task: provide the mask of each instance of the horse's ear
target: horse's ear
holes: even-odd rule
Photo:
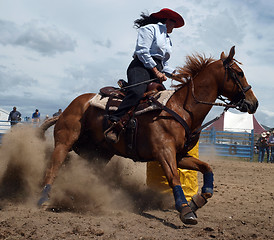
[[[235,46],[233,46],[230,50],[228,57],[225,57],[224,52],[221,53],[221,60],[223,61],[223,65],[225,66],[231,62],[232,61],[235,54]]]
[[[222,52],[220,58],[220,59],[224,61],[226,58],[225,54],[223,53],[225,52]]]
[[[232,61],[235,54],[235,46],[233,46],[230,50],[230,52],[228,58],[230,58],[230,61]]]

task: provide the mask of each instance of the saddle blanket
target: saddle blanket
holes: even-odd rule
[[[102,109],[105,109],[108,101],[109,99],[109,97],[104,97],[99,93],[95,95],[89,102],[92,106]],[[158,100],[161,104],[166,105],[166,104],[175,91],[176,90],[163,90],[165,91],[161,91],[155,94],[153,97]],[[153,103],[149,104],[146,108],[138,110],[138,108],[136,112],[135,111],[135,115],[139,115],[146,112],[158,109],[161,109]],[[109,110],[113,111],[117,110],[118,107],[116,106],[111,106],[110,105]],[[122,102],[122,99],[115,99],[118,101]]]

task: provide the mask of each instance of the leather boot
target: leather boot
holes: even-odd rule
[[[113,123],[112,124],[104,133],[106,140],[111,143],[117,143],[119,141],[119,137],[122,130],[123,129],[123,125],[122,125],[121,121]]]

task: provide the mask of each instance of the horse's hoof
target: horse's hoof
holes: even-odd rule
[[[50,209],[50,204],[49,206],[48,202],[47,202],[43,203],[43,204],[39,206],[39,209],[46,211]]]
[[[180,217],[181,221],[185,224],[192,225],[196,225],[198,223],[196,214],[193,212],[189,206],[185,206],[187,207],[183,207],[181,213],[180,212]]]
[[[42,193],[42,195],[37,204],[39,208],[44,209],[46,209],[48,205],[49,199],[49,193],[51,189],[51,185],[49,184],[48,184],[43,188]]]
[[[49,199],[46,195],[46,197],[44,196],[40,198],[37,204],[38,208],[46,210],[48,206]]]
[[[200,208],[204,206],[207,202],[207,200],[203,195],[199,194],[195,195],[194,195],[189,203],[189,205],[192,211],[195,212]]]
[[[214,195],[210,192],[207,192],[200,194],[205,198],[207,199],[212,197]]]

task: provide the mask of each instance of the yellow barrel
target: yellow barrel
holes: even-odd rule
[[[162,193],[172,193],[172,190],[169,186],[168,182],[161,166],[158,162],[154,161],[152,162],[148,162],[147,165],[147,177],[146,182],[149,187]],[[182,169],[178,168],[178,172],[180,179],[183,191],[187,200],[190,201],[192,196],[198,193],[198,186],[197,171],[189,170]],[[188,153],[195,158],[199,158],[199,143],[197,143],[195,147]]]

